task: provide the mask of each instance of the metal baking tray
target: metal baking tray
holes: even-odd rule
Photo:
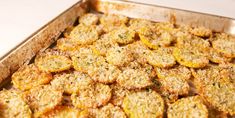
[[[125,1],[113,0],[84,0],[77,3],[54,19],[32,35],[20,44],[13,49],[9,53],[2,57],[0,57],[0,85],[1,87],[10,81],[10,75],[14,72],[20,67],[24,64],[28,64],[33,57],[39,52],[44,50],[54,43],[61,34],[67,27],[72,26],[76,22],[78,17],[87,12],[91,11],[97,13],[110,13],[119,14],[127,16],[131,18],[141,18],[150,20],[158,22],[167,21],[173,22],[180,25],[185,24],[193,27],[198,26],[203,26],[207,28],[211,29],[216,32],[225,32],[231,35],[235,36],[235,19],[213,15],[194,12],[176,9],[153,5]]]

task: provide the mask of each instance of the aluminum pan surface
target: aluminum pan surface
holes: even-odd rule
[[[168,21],[173,22],[180,25],[185,24],[183,25],[188,25],[193,27],[198,26],[203,26],[217,32],[225,32],[234,36],[235,36],[235,19],[234,19],[223,17],[213,15],[194,12],[170,8],[153,5],[141,4],[142,3],[129,2],[117,0],[92,0],[91,3],[94,10],[99,12],[106,13],[112,13],[124,15],[133,18],[139,18],[146,19],[158,22],[164,22]]]

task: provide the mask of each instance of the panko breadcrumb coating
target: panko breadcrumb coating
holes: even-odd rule
[[[138,69],[130,69],[126,68],[128,69],[123,70],[123,72],[119,75],[117,79],[117,83],[121,86],[128,89],[136,89],[145,88],[152,85],[153,84],[150,77],[149,76],[145,71]]]
[[[55,75],[54,74],[54,78],[51,82],[51,85],[56,88],[64,90],[65,93],[70,94],[71,94],[78,91],[79,90],[83,90],[93,85],[95,83],[92,80],[87,74],[75,71],[71,72],[65,73],[59,73]]]
[[[21,90],[28,90],[34,87],[45,84],[49,83],[52,78],[52,77],[51,73],[41,71],[33,64],[29,64],[31,65],[27,65],[22,67],[16,72],[12,75],[12,80],[13,86]]]
[[[113,31],[112,32],[112,39],[118,43],[121,44],[126,44],[130,43],[134,41],[135,34],[135,30],[134,32],[133,30],[126,27],[122,27],[124,28],[119,28]]]
[[[44,118],[89,118],[89,115],[88,110],[82,110],[67,106],[58,106],[56,107],[50,111],[46,113],[39,117]]]
[[[227,57],[229,57],[234,58],[235,56],[235,38],[230,38],[231,37],[227,38],[220,38],[213,41],[212,42],[212,47],[219,52],[221,52],[223,54]]]
[[[26,95],[24,95],[28,105],[29,105],[32,110],[34,114],[33,116],[36,117],[38,117],[43,114],[53,109],[57,106],[61,104],[63,91],[59,89],[57,89],[49,85],[42,85],[31,89],[24,94]]]
[[[168,48],[166,47],[162,48],[158,48],[157,50],[151,51],[150,52],[148,56],[147,55],[147,59],[148,63],[154,66],[164,68],[171,67],[176,64],[176,62],[175,58],[172,54],[173,50],[173,48],[169,47]]]
[[[99,33],[97,31],[95,26],[91,27],[93,26],[89,26],[81,25],[81,24],[77,26],[71,31],[70,36],[71,40],[73,40],[73,41],[78,43],[79,44],[83,45],[87,45],[91,44],[99,38],[98,34],[99,36]]]
[[[234,83],[232,83],[230,78],[229,77],[229,72],[227,69],[213,65],[211,65],[206,68],[194,71],[195,81],[196,88],[198,89],[199,93],[210,105],[214,107],[220,111],[233,115],[235,114],[235,106],[234,108],[235,102],[235,90]]]
[[[91,116],[95,118],[127,118],[124,111],[119,107],[118,106],[114,106],[114,105],[110,103],[98,109],[91,109],[90,112]]]
[[[56,47],[60,50],[65,51],[69,51],[78,50],[80,47],[80,45],[69,38],[61,38],[57,40],[57,42]]]
[[[122,47],[117,46],[110,48],[107,52],[106,59],[110,64],[118,66],[123,66],[128,63],[132,61],[134,59],[132,54],[129,48],[127,47]]]
[[[149,50],[148,52],[148,47],[144,45],[141,41],[137,41],[135,42],[134,42],[128,45],[129,48],[133,54],[134,59],[139,63],[142,64],[146,64],[147,62],[146,55],[147,57]]]
[[[207,118],[208,116],[208,112],[207,108],[200,99],[199,96],[192,96],[194,97],[189,97],[180,99],[174,103],[170,105],[168,109],[167,110],[167,117],[170,118]]]
[[[98,54],[99,55],[103,55],[105,56],[107,52],[107,49],[108,51],[111,47],[116,46],[117,46],[117,44],[113,39],[111,36],[111,33],[109,33],[102,35],[100,38],[100,39],[93,43],[93,45],[91,47],[94,53]]]
[[[102,15],[100,19],[100,23],[108,26],[120,26],[127,23],[128,22],[128,18],[125,16],[114,14],[105,14],[103,15]]]
[[[174,56],[178,63],[179,63],[184,66],[194,68],[201,68],[206,66],[209,62],[208,57],[203,54],[197,50],[196,49],[192,49],[178,48],[174,48],[173,53]]]
[[[121,106],[123,102],[125,96],[131,93],[131,91],[125,88],[124,88],[116,83],[111,85],[110,86],[111,90],[112,88],[112,97],[110,101],[111,103],[117,106]]]
[[[98,16],[96,14],[90,13],[86,13],[88,14],[85,14],[79,18],[79,22],[80,24],[89,25],[96,25],[99,20]]]
[[[45,53],[45,54],[38,55],[35,60],[35,64],[41,71],[52,72],[59,72],[70,69],[72,65],[71,61],[68,57],[63,55],[59,55],[49,54]]]
[[[144,118],[142,117],[151,118],[159,118],[163,117],[164,108],[164,104],[163,100],[159,94],[151,90],[149,91],[143,91],[137,92],[127,95],[124,99],[123,104],[123,108],[128,117],[133,118]]]
[[[72,103],[76,108],[86,109],[87,108],[96,108],[101,106],[107,104],[107,103],[111,98],[111,88],[107,85],[99,83],[97,83],[92,86],[88,88],[83,90],[79,90],[78,92],[74,93],[71,95]]]
[[[196,36],[203,37],[210,37],[212,35],[212,31],[211,30],[204,27],[196,27],[198,28],[194,28],[190,30],[190,34],[191,33]]]
[[[21,92],[17,90],[13,89],[8,90],[4,89],[0,91],[0,117],[3,118],[30,118],[32,117],[32,113],[29,107],[24,100]]]
[[[89,73],[89,74],[93,80],[98,82],[106,84],[115,82],[117,78],[121,72],[116,66],[106,63],[104,63],[100,64],[100,65],[93,68],[91,73]]]
[[[144,27],[142,28],[141,29],[139,33],[138,33],[141,40],[145,45],[152,49],[157,49],[158,47],[162,47],[169,46],[172,42],[174,40],[171,34],[167,32],[164,32],[160,34],[157,34],[157,32],[158,31],[152,30],[156,28],[150,28]]]

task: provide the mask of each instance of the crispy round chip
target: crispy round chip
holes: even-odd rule
[[[124,70],[123,71],[121,74],[120,73],[117,79],[117,83],[121,86],[128,89],[136,89],[145,88],[151,85],[152,85],[152,83],[151,79],[148,74],[144,71],[139,69],[130,69],[128,68]]]
[[[164,107],[164,102],[160,95],[157,93],[151,90],[149,91],[142,91],[130,94],[126,96],[123,102],[123,108],[128,117],[133,118],[158,118],[163,117]]]
[[[198,28],[194,28],[190,30],[190,34],[191,33],[196,36],[203,37],[210,37],[212,35],[212,31],[211,30],[204,27],[196,27]]]
[[[142,64],[139,64],[136,60],[134,61],[133,61],[129,63],[124,67],[120,68],[123,70],[127,69],[125,68],[133,69],[137,69],[141,70],[145,72],[149,75],[150,78],[152,78],[156,76],[156,73],[154,67],[151,65],[146,63]]]
[[[28,104],[34,113],[34,117],[38,117],[43,114],[55,108],[55,107],[61,103],[62,99],[62,97],[63,91],[55,88],[49,85],[42,85],[31,89],[25,93],[25,98]]]
[[[169,47],[168,48],[166,47],[162,48],[158,48],[157,50],[151,51],[150,52],[148,56],[147,55],[147,59],[148,63],[154,66],[160,67],[164,68],[171,67],[176,64],[176,61],[173,55],[172,54],[173,48]]]
[[[186,80],[182,79],[181,77],[175,76],[170,76],[163,78],[159,79],[159,81],[163,90],[164,88],[167,91],[169,91],[169,93],[179,95],[187,95],[189,91],[189,85]]]
[[[166,32],[160,33],[162,34],[156,34],[158,33],[154,30],[150,28],[144,27],[143,27],[138,34],[139,34],[139,36],[141,40],[144,44],[150,48],[155,49],[157,49],[159,47],[164,46],[162,47],[169,46],[171,44],[174,39],[173,38],[170,33]]]
[[[189,80],[191,76],[191,72],[188,68],[181,65],[177,65],[171,68],[166,69],[164,68],[155,68],[158,78],[163,79],[161,78],[165,78],[171,76],[177,76],[184,80]]]
[[[199,51],[203,53],[208,53],[210,48],[210,42],[209,44],[208,40],[205,40],[201,38],[193,36],[191,36],[186,33],[187,34],[183,34],[183,35],[178,37],[177,40],[176,46],[179,48],[189,48],[190,51],[191,47],[195,48]]]
[[[72,40],[68,38],[61,38],[57,40],[57,44],[56,47],[61,50],[64,51],[71,51],[76,50],[80,48],[80,45],[75,42]]]
[[[199,51],[195,49],[183,48],[174,48],[173,53],[174,56],[177,61],[178,62],[182,65],[187,67],[196,68],[201,68],[206,66],[209,62],[208,57],[203,54]]]
[[[167,117],[170,118],[182,118],[187,117],[192,118],[196,117],[194,118],[207,118],[208,116],[208,112],[207,108],[200,99],[199,96],[192,96],[194,97],[189,97],[180,99],[171,105],[169,107],[167,110]]]
[[[52,78],[52,77],[51,73],[41,71],[33,64],[29,64],[31,65],[27,65],[22,67],[12,75],[12,82],[14,86],[15,87],[19,89],[25,91],[23,90],[28,90],[39,85],[45,84],[49,83]]]
[[[220,38],[214,41],[212,41],[212,45],[214,49],[228,57],[234,58],[235,56],[235,38]]]
[[[123,66],[123,65],[128,63],[132,61],[134,59],[132,54],[128,47],[122,47],[117,46],[110,48],[107,52],[106,59],[110,64],[118,66]]]
[[[227,69],[213,65],[211,65],[206,68],[194,71],[195,81],[196,88],[197,88],[201,96],[212,106],[220,111],[227,113],[228,113],[231,115],[235,115],[235,90],[234,83],[232,83],[230,77],[229,79],[229,74]]]
[[[115,82],[117,78],[121,72],[117,67],[107,63],[103,63],[98,66],[93,68],[91,73],[88,74],[92,77],[92,79],[95,81],[100,82],[106,84]]]
[[[79,23],[86,25],[96,25],[99,19],[98,16],[92,13],[87,13],[85,14],[79,18]]]
[[[109,86],[100,83],[96,83],[95,85],[84,90],[81,90],[76,93],[74,93],[71,95],[72,103],[75,107],[84,109],[85,108],[96,108],[103,105],[107,104],[107,103],[111,98],[111,90]]]
[[[23,98],[22,93],[19,91],[13,89],[7,90],[4,89],[0,91],[0,117],[3,118],[30,118],[32,117],[32,113],[29,107],[25,102]]]
[[[54,74],[54,78],[51,82],[51,85],[56,88],[64,90],[65,93],[70,94],[71,94],[78,91],[78,90],[82,90],[86,89],[94,84],[93,83],[93,82],[91,78],[86,74],[79,72],[74,71],[74,72],[63,73],[59,73],[55,75]]]
[[[51,72],[58,72],[70,69],[72,65],[71,61],[68,57],[60,55],[56,55],[44,54],[40,55],[40,54],[36,57],[35,61],[35,65],[42,71]]]
[[[69,53],[70,57],[81,57],[85,56],[89,54],[93,54],[94,53],[90,46],[86,46],[82,47],[78,48],[80,49],[70,51]]]
[[[79,25],[77,26],[71,31],[70,36],[71,40],[73,40],[73,41],[78,43],[79,44],[83,45],[87,45],[91,44],[98,39],[98,33],[95,27],[96,26],[87,26],[83,25]]]
[[[123,102],[125,96],[129,94],[131,92],[129,90],[124,88],[117,84],[113,84],[110,86],[112,90],[112,94],[111,103],[117,106],[121,106]]]
[[[112,26],[112,25],[115,26],[120,26],[127,23],[128,22],[128,18],[125,16],[113,14],[106,14],[102,15],[100,19],[100,23],[105,25]]]
[[[225,57],[221,52],[217,52],[214,48],[210,48],[209,56],[209,60],[215,63],[225,63],[231,61],[231,58]]]
[[[126,118],[125,112],[119,107],[118,106],[114,106],[114,105],[110,103],[106,105],[98,109],[99,108],[95,109],[91,109],[90,112],[91,116],[95,118]]]
[[[154,26],[154,23],[148,20],[142,19],[130,19],[129,24],[130,25],[129,28],[137,32],[140,32],[140,29],[144,27],[150,27]]]
[[[135,34],[135,30],[134,32],[133,30],[126,27],[121,27],[113,31],[112,32],[112,39],[118,43],[121,44],[126,44],[130,43],[134,41]]]
[[[147,61],[146,57],[148,53],[148,49],[141,41],[137,41],[133,43],[128,45],[129,48],[133,54],[134,59],[139,63],[144,65],[145,63],[146,65]]]
[[[112,33],[109,33],[102,35],[100,39],[93,43],[93,46],[91,47],[94,53],[98,54],[99,55],[106,55],[108,49],[109,49],[114,46],[117,46],[117,43],[112,39],[111,34]]]
[[[58,106],[56,107],[50,111],[46,113],[39,117],[46,118],[88,118],[89,116],[89,114],[87,110],[83,110],[72,108],[74,107],[64,106]]]
[[[85,55],[81,55],[80,57],[72,57],[73,66],[75,70],[87,73],[94,72],[91,70],[97,66],[105,62],[105,59],[101,56],[100,56],[93,54],[83,54]]]

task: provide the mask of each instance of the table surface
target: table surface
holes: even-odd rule
[[[51,20],[67,9],[76,3],[81,0],[1,0],[0,3],[0,57],[4,56],[8,52],[27,38]],[[169,7],[188,10],[206,13],[223,16],[230,17],[235,19],[235,0],[216,0],[218,1],[212,0],[179,0],[143,0],[130,0],[128,1],[140,2],[148,4],[152,4]]]

